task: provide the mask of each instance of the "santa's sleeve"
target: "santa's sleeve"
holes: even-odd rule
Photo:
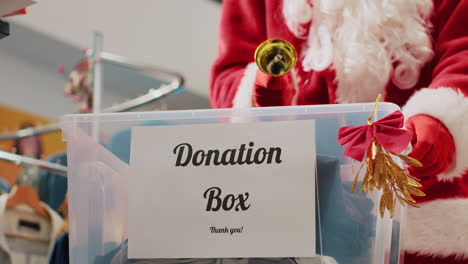
[[[253,86],[254,86],[257,68],[253,58],[256,47],[266,39],[265,16],[265,3],[261,0],[224,0],[222,6],[222,12],[221,16],[217,58],[212,66],[210,80],[210,97],[211,105],[215,108],[250,107],[252,103]]]
[[[434,45],[434,59],[435,67],[433,72],[432,81],[428,88],[422,89],[413,95],[403,108],[406,118],[410,117],[417,114],[425,114],[433,116],[442,122],[449,130],[453,137],[456,147],[456,153],[453,163],[449,169],[437,177],[441,181],[450,181],[457,177],[461,177],[468,168],[468,54],[468,1],[460,1],[446,0],[435,6],[434,12],[433,27],[435,40]]]
[[[433,21],[434,37],[435,67],[430,85],[414,94],[403,109],[407,118],[419,114],[431,115],[441,121],[449,130],[454,140],[456,148],[453,162],[445,172],[425,181],[425,189],[431,190],[433,197],[427,197],[426,202],[419,204],[419,208],[408,208],[406,217],[402,248],[409,256],[418,258],[421,263],[446,263],[450,261],[435,260],[447,258],[460,259],[460,263],[468,260],[468,249],[467,245],[468,233],[467,213],[468,209],[468,194],[465,186],[468,178],[468,46],[468,1],[454,0],[435,1],[436,5]],[[445,153],[436,153],[441,156]]]

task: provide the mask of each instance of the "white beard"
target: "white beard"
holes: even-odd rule
[[[336,71],[337,91],[337,102],[342,103],[370,102],[375,100],[377,94],[383,93],[390,78],[399,89],[410,89],[416,85],[422,68],[433,56],[429,31],[430,24],[428,20],[431,14],[433,6],[432,0],[312,0],[313,6],[309,5],[306,0],[283,0],[283,14],[288,27],[297,37],[307,39],[307,45],[302,52],[302,66],[305,71],[322,71],[331,66]]]

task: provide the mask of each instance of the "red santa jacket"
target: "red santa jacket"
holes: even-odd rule
[[[419,82],[414,88],[402,90],[390,81],[385,89],[385,101],[394,103],[402,107],[407,118],[417,114],[427,114],[440,120],[449,130],[456,144],[456,152],[453,163],[447,171],[435,177],[423,180],[427,197],[421,204],[421,208],[408,208],[407,221],[403,249],[409,252],[426,255],[430,260],[433,256],[442,257],[438,263],[452,263],[448,258],[468,260],[468,88],[468,0],[434,0],[434,8],[431,20],[434,57],[421,71]],[[267,39],[277,38],[289,41],[296,47],[301,58],[301,47],[305,44],[305,40],[296,38],[289,30],[282,16],[280,0],[233,0],[223,2],[217,58],[212,67],[210,85],[210,100],[214,108],[248,107],[252,106],[252,96],[257,68],[253,60],[254,51],[260,43]],[[331,68],[321,72],[311,71],[306,73],[299,62],[294,69],[293,79],[298,91],[297,105],[333,104],[337,103],[337,92],[334,73]]]

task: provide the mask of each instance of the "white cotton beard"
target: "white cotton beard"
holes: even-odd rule
[[[313,7],[308,4],[306,0],[283,0],[283,13],[288,28],[298,37],[307,39],[307,45],[303,51],[302,66],[305,71],[322,71],[331,66],[336,71],[337,91],[337,102],[342,103],[369,102],[374,101],[378,93],[383,93],[387,83],[391,79],[395,85],[401,89],[409,89],[415,86],[418,80],[422,67],[431,59],[433,54],[429,32],[429,19],[433,6],[432,0],[312,0]],[[308,24],[310,28],[304,27]]]

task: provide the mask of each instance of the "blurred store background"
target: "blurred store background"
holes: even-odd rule
[[[220,12],[220,1],[200,0],[143,0],[137,1],[115,0],[84,0],[78,1],[44,0],[28,8],[27,14],[4,19],[11,24],[10,35],[0,41],[1,76],[2,76],[0,104],[10,106],[48,118],[56,119],[63,114],[77,112],[77,105],[70,100],[64,97],[64,88],[73,65],[83,58],[83,50],[90,47],[93,29],[103,33],[103,50],[136,61],[179,72],[185,79],[183,91],[174,96],[167,97],[165,102],[169,109],[192,109],[209,108],[208,95],[208,81],[210,65],[216,54],[218,23]],[[130,97],[143,93],[132,86],[146,81],[134,74],[123,75],[118,69],[104,68],[104,80],[103,103],[108,105],[120,101],[122,96]],[[64,73],[60,74],[57,69],[63,65]]]

